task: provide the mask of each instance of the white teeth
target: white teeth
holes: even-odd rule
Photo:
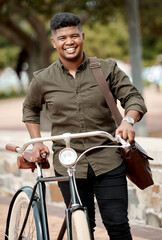
[[[72,52],[76,49],[74,48],[69,48],[65,50],[68,52]]]

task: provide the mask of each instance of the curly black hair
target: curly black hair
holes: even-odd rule
[[[52,18],[50,23],[51,31],[54,31],[61,28],[73,26],[78,26],[81,31],[81,26],[80,19],[79,17],[71,13],[65,12],[62,13],[60,13],[56,15]]]

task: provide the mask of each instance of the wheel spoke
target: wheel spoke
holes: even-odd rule
[[[12,240],[17,240],[21,231],[22,227],[26,214],[29,202],[29,199],[26,193],[22,191],[23,192],[20,192],[15,200],[12,210],[10,218],[9,233],[9,239]],[[41,239],[37,239],[37,231],[35,221],[39,221],[40,224],[37,224],[41,226],[41,222],[39,214],[39,210],[38,209],[36,205],[37,213],[37,217],[35,218],[34,219],[33,208],[30,209],[29,215],[22,235],[22,240],[39,240]]]

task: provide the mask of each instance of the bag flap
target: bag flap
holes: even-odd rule
[[[148,156],[147,152],[140,146],[141,145],[136,142],[135,143],[135,147],[145,156],[150,160],[154,160],[152,157]]]

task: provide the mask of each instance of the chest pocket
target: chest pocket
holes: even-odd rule
[[[65,89],[58,89],[54,91],[47,94],[46,94],[45,98],[46,108],[48,112],[49,110],[50,115],[57,116],[63,116],[66,114],[70,114],[70,112],[75,110],[76,109],[75,104],[75,93],[74,91],[70,91]]]

